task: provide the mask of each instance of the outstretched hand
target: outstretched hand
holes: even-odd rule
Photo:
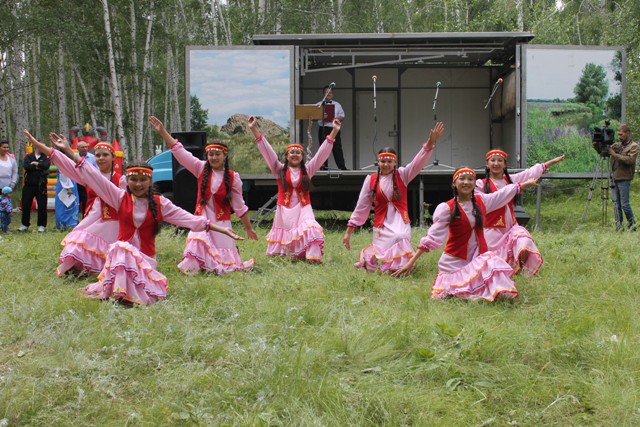
[[[407,263],[401,268],[392,273],[392,277],[396,277],[396,278],[408,276],[412,273],[415,267],[415,264],[411,263]]]
[[[351,234],[347,232],[344,233],[342,241],[344,246],[347,250],[351,250],[350,243]]]
[[[222,233],[227,235],[235,240],[243,240],[245,239],[233,231],[233,229],[229,227],[225,227],[227,228],[223,228]]]
[[[253,134],[256,139],[260,137],[260,132],[257,125],[257,120],[254,116],[250,116],[248,120],[248,125]]]
[[[160,133],[164,130],[165,130],[163,123],[157,117],[153,116],[149,116],[148,120],[150,125],[153,129],[155,131],[159,133]]]
[[[64,135],[58,134],[51,132],[49,135],[50,141],[53,143],[51,144],[61,151],[66,153],[73,152],[70,143]]]
[[[440,137],[444,131],[444,126],[443,122],[437,122],[434,127],[435,128],[432,128],[429,134],[429,138],[424,148],[427,150],[431,150],[435,146],[436,142]]]
[[[557,157],[546,162],[545,163],[546,168],[553,166],[553,165],[562,161],[566,158],[564,157],[566,156],[562,155],[558,157]]]
[[[255,230],[251,229],[246,231],[247,234],[247,238],[251,240],[258,240],[258,236]]]
[[[25,129],[23,133],[31,143],[47,156],[51,154],[52,149],[36,139],[33,135],[31,135],[29,131]]]
[[[539,183],[537,179],[534,179],[532,178],[520,184],[522,189],[523,188],[534,187],[538,186]]]

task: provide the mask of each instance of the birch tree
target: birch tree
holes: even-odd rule
[[[128,158],[128,148],[124,132],[120,92],[118,85],[118,77],[116,72],[115,61],[111,31],[110,17],[108,4],[108,0],[100,0],[103,10],[103,14],[105,29],[105,34],[108,56],[108,61],[110,73],[110,87],[114,113],[114,117],[116,129],[116,135],[120,145],[124,153],[125,158]]]
[[[65,80],[65,58],[63,46],[59,44],[58,57],[58,63],[59,69],[57,81],[58,117],[58,124],[57,131],[63,135],[67,135],[69,130],[68,122],[67,109],[66,78]]]

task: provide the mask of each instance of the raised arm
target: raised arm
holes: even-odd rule
[[[255,117],[251,116],[248,121],[248,125],[253,134],[259,150],[266,162],[268,167],[275,176],[278,176],[278,173],[283,165],[278,159],[277,155],[266,139],[259,130],[257,125],[257,121]]]
[[[204,216],[195,216],[175,205],[165,197],[160,197],[163,219],[165,222],[196,231],[200,231],[209,230],[225,234],[236,240],[244,240],[241,236],[237,235],[230,227],[222,227],[214,224]]]
[[[172,148],[177,141],[173,138],[165,128],[163,124],[159,119],[154,116],[150,116],[148,119],[149,123],[153,130],[161,136],[169,148]]]
[[[508,204],[516,194],[521,193],[524,188],[537,186],[538,184],[536,179],[530,179],[522,183],[510,184],[491,194],[479,193],[482,197],[487,212],[491,212]]]
[[[552,159],[546,162],[536,164],[529,168],[528,168],[521,172],[515,174],[511,174],[510,176],[513,182],[517,182],[522,183],[531,179],[540,179],[544,173],[548,170],[548,168],[564,160],[565,156],[563,155]]]
[[[32,144],[36,147],[44,154],[48,157],[50,157],[52,149],[46,145],[39,141],[25,129],[23,133]]]
[[[108,179],[103,176],[101,172],[87,161],[80,160],[80,162],[77,167],[87,186],[88,186],[107,204],[118,210],[122,199],[127,193],[127,191],[120,188],[115,185]],[[59,154],[54,151],[54,158]]]
[[[159,119],[154,116],[150,116],[148,119],[151,127],[161,136],[169,148],[170,148],[173,155],[179,163],[195,176],[198,177],[202,172],[205,166],[205,160],[199,159],[183,147],[183,145],[171,136]]]
[[[430,131],[428,139],[423,143],[422,147],[411,162],[404,167],[398,168],[398,171],[403,180],[407,184],[417,176],[420,171],[426,164],[430,157],[437,140],[438,140],[444,131],[444,126],[442,122],[437,122],[434,127]]]
[[[310,177],[314,175],[317,171],[324,163],[328,159],[331,154],[333,148],[333,144],[337,135],[341,128],[341,121],[335,118],[332,123],[332,129],[330,133],[326,138],[326,139],[321,145],[317,153],[308,161],[306,165],[307,171]]]
[[[76,154],[73,150],[70,143],[64,135],[53,133],[48,134],[52,144],[62,152],[70,159],[77,163],[78,163],[82,160],[80,155]]]

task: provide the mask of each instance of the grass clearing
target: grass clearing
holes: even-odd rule
[[[341,244],[343,229],[327,230],[324,266],[264,256],[266,227],[257,230],[262,240],[240,242],[242,258],[256,257],[256,269],[245,274],[183,276],[177,268],[186,236],[164,229],[158,240],[160,270],[168,276],[170,288],[167,300],[148,307],[133,308],[82,298],[77,291],[91,280],[54,276],[61,232],[3,234],[0,324],[0,425],[68,426],[103,425],[308,425],[640,425],[640,358],[637,351],[640,337],[637,315],[640,308],[638,233],[618,233],[600,226],[600,200],[593,199],[584,225],[578,224],[586,199],[585,183],[560,185],[545,183],[542,231],[532,232],[545,260],[539,275],[530,279],[518,277],[519,299],[494,303],[431,300],[430,287],[436,273],[439,252],[422,257],[414,276],[401,280],[353,269],[358,250],[345,251]],[[351,245],[358,249],[370,242],[370,229],[355,232]],[[640,215],[638,184],[635,180],[631,200]],[[341,215],[317,213],[331,222]],[[414,245],[425,231],[415,228]],[[535,209],[529,202],[526,209],[532,217]]]

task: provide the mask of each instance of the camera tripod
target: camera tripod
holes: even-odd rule
[[[614,190],[614,183],[610,167],[610,163],[608,155],[604,155],[600,154],[600,162],[595,166],[592,180],[590,185],[586,203],[580,223],[584,223],[589,205],[592,199],[594,191],[599,184],[600,189],[601,209],[601,224],[603,227],[607,225],[608,209],[608,201],[610,198],[614,206],[614,212],[616,224],[621,223],[621,219],[616,216],[620,214],[615,208],[616,198],[616,194]]]

